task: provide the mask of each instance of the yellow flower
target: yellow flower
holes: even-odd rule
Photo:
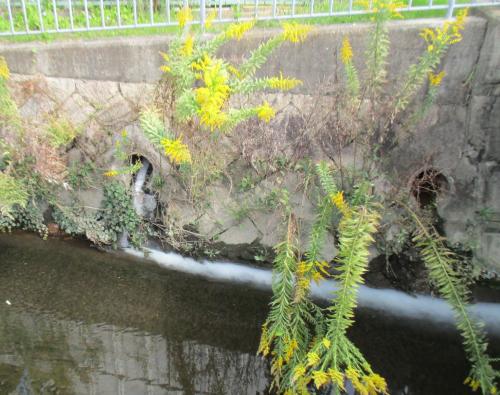
[[[315,271],[312,276],[313,282],[314,280],[317,284],[318,283],[324,278],[322,274],[321,273],[316,271],[316,273]]]
[[[294,88],[297,86],[302,84],[302,81],[292,78],[283,78],[283,76],[281,72],[279,77],[275,77],[269,78],[267,80],[267,84],[270,88],[274,89],[285,90],[289,90]]]
[[[120,173],[116,170],[110,170],[106,172],[105,171],[104,176],[109,177],[114,177],[118,175]]]
[[[446,72],[442,71],[441,72],[437,74],[429,73],[429,81],[431,85],[436,86],[440,85],[442,80],[445,75],[445,73]]]
[[[10,72],[6,61],[4,57],[0,56],[0,78],[5,79],[3,80],[8,80],[10,76]]]
[[[179,10],[177,14],[179,26],[182,28],[187,24],[193,20],[193,16],[191,10],[189,6],[185,6]]]
[[[326,338],[323,338],[322,342],[324,346],[326,349],[330,348],[331,344],[330,340]]]
[[[329,377],[328,374],[323,371],[314,371],[312,374],[315,385],[318,389],[329,381]]]
[[[378,393],[387,394],[387,385],[385,379],[379,375],[374,373],[370,373],[372,374],[363,377],[364,383],[365,388],[369,395],[377,395]]]
[[[295,367],[292,378],[292,381],[295,381],[301,377],[303,377],[306,371],[306,368],[302,365],[300,364]]]
[[[202,72],[202,79],[205,86],[195,89],[195,99],[199,107],[198,114],[200,117],[200,123],[210,128],[211,132],[227,123],[228,115],[221,110],[229,98],[230,89],[227,83],[228,76],[220,60],[213,60],[205,55],[201,62],[192,65],[192,67]]]
[[[344,37],[341,49],[341,58],[342,62],[344,65],[348,64],[351,60],[353,56],[353,53],[351,45],[349,41],[348,37]]]
[[[166,65],[162,65],[161,67],[160,65],[160,70],[165,73],[169,73],[171,72],[171,68],[170,67]]]
[[[455,22],[445,22],[442,28],[431,29],[429,28],[424,29],[419,35],[428,43],[427,52],[431,53],[435,51],[439,51],[449,45],[451,45],[461,41],[462,37],[461,32],[465,26],[465,20],[467,13],[467,9],[458,12]]]
[[[226,29],[225,34],[228,39],[232,39],[241,40],[245,32],[249,30],[254,26],[255,22],[253,21],[247,21],[249,22],[237,23],[232,24]]]
[[[359,379],[359,372],[354,369],[350,367],[345,371],[345,373],[348,379],[352,381],[352,380]]]
[[[241,74],[237,68],[231,65],[230,64],[227,68],[229,72],[239,79],[243,79],[242,78]]]
[[[497,394],[497,389],[496,387],[492,387],[490,390],[490,394],[495,395]]]
[[[341,190],[331,197],[333,203],[341,213],[346,217],[349,213],[349,208],[347,203],[345,202],[343,193]]]
[[[182,141],[180,137],[174,140],[167,138],[163,138],[161,141],[161,145],[163,146],[165,154],[171,159],[171,161],[177,164],[187,163],[191,163],[191,156],[188,148],[184,143],[183,145]]]
[[[121,133],[122,138],[125,138],[123,139],[127,138],[128,134],[126,130],[123,130]]]
[[[257,110],[257,115],[259,119],[263,120],[268,123],[275,115],[275,110],[271,107],[267,101],[265,101],[262,106],[258,107]]]
[[[298,343],[296,339],[292,339],[289,343],[288,341],[287,347],[285,350],[285,361],[288,362],[292,357],[294,352],[298,347]]]
[[[182,55],[187,57],[191,56],[193,52],[194,38],[192,35],[188,35],[186,38],[185,42],[183,44],[181,49],[181,53]]]
[[[259,345],[258,352],[259,353],[260,353],[264,356],[268,355],[270,351],[270,347],[269,342],[270,344],[270,340],[268,337],[268,331],[267,326],[265,323],[262,327],[262,333]]]
[[[329,375],[333,383],[337,385],[337,387],[344,391],[345,391],[344,382],[344,377],[342,373],[338,371],[333,369],[329,369],[328,372]]]
[[[307,262],[303,261],[301,261],[297,266],[297,267],[296,271],[298,275],[303,275],[308,272],[311,266]]]
[[[313,366],[317,364],[320,360],[320,359],[317,353],[313,352],[309,352],[307,355],[307,357],[308,363],[307,361],[307,366]]]
[[[283,35],[283,39],[289,41],[293,43],[300,43],[304,42],[307,37],[308,33],[312,30],[312,26],[306,25],[298,24],[294,22],[286,22],[282,24],[283,30],[284,28]]]

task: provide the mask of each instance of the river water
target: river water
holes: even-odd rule
[[[0,394],[124,394],[128,395],[185,394],[266,394],[269,380],[267,363],[256,355],[260,328],[267,314],[270,292],[240,283],[230,283],[165,269],[153,263],[121,254],[101,253],[77,242],[57,240],[42,241],[33,234],[0,235]],[[357,322],[350,332],[351,337],[365,354],[375,370],[381,373],[389,382],[391,394],[456,395],[469,393],[462,383],[468,371],[459,336],[448,323],[391,315],[369,308],[357,310]],[[498,356],[500,349],[500,336],[491,338],[491,350]]]

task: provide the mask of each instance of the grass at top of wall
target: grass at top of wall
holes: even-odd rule
[[[112,30],[99,30],[76,32],[31,34],[0,37],[0,43],[27,42],[41,41],[42,42],[50,42],[58,40],[85,39],[90,39],[114,37],[126,37],[170,34],[175,34],[179,31],[177,26],[166,26],[162,27],[151,27],[127,28]],[[369,22],[371,17],[368,13],[364,15],[340,16],[327,16],[307,18],[298,18],[293,20],[299,23],[322,25],[327,25],[348,23]],[[413,11],[402,12],[403,19],[434,18],[441,18],[446,16],[446,9],[441,10],[435,10]],[[282,21],[275,20],[257,21],[256,27],[267,28],[279,27]],[[414,0],[412,5],[416,6],[426,4],[428,0]],[[222,29],[225,24],[215,24],[212,31],[218,31]],[[192,31],[197,32],[201,31],[199,25],[194,25]],[[433,4],[438,4],[447,2],[447,0],[435,0]],[[316,10],[317,13],[323,10]]]

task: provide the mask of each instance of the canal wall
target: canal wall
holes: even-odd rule
[[[304,45],[286,44],[276,51],[258,74],[265,76],[279,73],[301,79],[304,83],[290,93],[266,93],[247,99],[251,102],[266,100],[277,110],[277,117],[269,126],[251,122],[220,138],[216,155],[224,164],[222,172],[203,190],[203,205],[193,201],[184,183],[172,174],[172,168],[144,137],[137,122],[140,110],[162,96],[157,84],[161,76],[161,52],[169,46],[168,36],[80,40],[45,43],[0,43],[0,54],[6,58],[12,73],[10,88],[24,118],[36,122],[55,113],[66,115],[81,131],[76,143],[68,153],[69,164],[91,161],[101,171],[119,166],[114,150],[123,130],[127,131],[134,153],[147,158],[153,165],[152,180],[156,174],[165,181],[155,195],[163,206],[162,219],[169,230],[187,229],[213,243],[205,252],[235,259],[267,259],[270,248],[281,239],[281,216],[278,209],[269,204],[262,210],[255,209],[256,205],[268,202],[278,190],[287,189],[302,230],[305,235],[315,215],[316,199],[304,192],[304,173],[300,167],[300,158],[309,157],[314,161],[336,159],[324,137],[329,125],[323,125],[323,134],[314,135],[315,125],[310,119],[322,119],[336,108],[335,96],[343,81],[340,53],[342,38],[348,35],[353,47],[356,65],[361,69],[369,25],[359,24],[316,27]],[[500,172],[500,11],[491,9],[479,15],[468,18],[462,41],[451,47],[445,56],[441,68],[447,74],[439,88],[435,106],[409,137],[396,128],[397,143],[387,150],[374,188],[378,192],[391,195],[405,190],[409,197],[416,178],[430,169],[443,177],[446,187],[439,191],[436,207],[445,233],[452,243],[471,250],[483,269],[493,274],[500,269]],[[444,20],[427,20],[390,22],[391,49],[388,68],[389,87],[397,87],[403,74],[427,47],[419,32],[424,28],[440,26]],[[243,40],[224,46],[222,53],[229,60],[237,63],[262,41],[276,34],[276,30],[258,30],[249,33]],[[101,188],[76,190],[83,207],[89,210],[99,207],[102,196]],[[324,259],[329,260],[335,256],[334,236],[331,232],[323,252]],[[398,237],[398,226],[387,221],[385,239]],[[283,157],[296,159],[291,167],[282,164]],[[348,149],[342,154],[346,161],[352,160],[352,153]],[[374,250],[373,259],[383,252]]]

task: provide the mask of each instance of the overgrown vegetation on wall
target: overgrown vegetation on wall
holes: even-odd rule
[[[372,31],[368,38],[364,69],[358,70],[349,37],[343,39],[340,55],[344,72],[344,87],[334,94],[335,105],[326,119],[305,122],[306,131],[317,137],[329,161],[315,164],[306,153],[292,165],[301,174],[303,191],[316,201],[317,215],[307,236],[297,220],[299,208],[290,201],[290,191],[278,186],[255,204],[238,207],[232,215],[242,221],[250,210],[281,210],[285,226],[284,238],[275,248],[273,294],[270,314],[263,328],[259,351],[270,358],[274,390],[287,394],[306,394],[317,390],[337,394],[344,392],[349,381],[359,394],[386,394],[388,386],[348,337],[348,330],[353,323],[359,286],[363,284],[369,261],[369,252],[385,213],[396,211],[405,224],[402,242],[418,247],[434,286],[454,309],[471,368],[466,384],[487,394],[495,394],[497,373],[492,366],[493,360],[487,354],[487,340],[481,325],[468,314],[469,293],[457,259],[434,227],[432,214],[408,198],[407,190],[393,196],[374,195],[374,182],[380,174],[384,153],[399,142],[395,139],[410,133],[433,104],[444,73],[439,65],[449,46],[461,40],[465,13],[435,29],[426,29],[420,34],[426,43],[426,50],[397,82],[395,91],[389,92],[387,65],[390,49],[387,21],[397,16],[398,4],[389,0],[375,0]],[[226,163],[219,153],[221,141],[240,125],[252,120],[267,125],[276,115],[276,110],[266,101],[235,106],[236,99],[253,97],[259,92],[292,90],[302,82],[285,76],[257,77],[257,72],[277,48],[285,42],[304,43],[311,28],[293,23],[284,23],[282,32],[259,45],[238,65],[218,56],[221,46],[231,40],[241,40],[253,22],[232,24],[208,41],[190,32],[191,11],[186,6],[179,13],[181,33],[162,56],[165,62],[155,101],[142,109],[138,119],[143,135],[159,155],[169,159],[168,172],[182,184],[193,206],[203,206],[206,188],[225,173]],[[4,59],[0,58],[0,231],[18,228],[36,231],[46,238],[48,230],[43,219],[48,212],[61,230],[70,235],[82,235],[96,244],[116,245],[120,237],[126,236],[138,247],[152,234],[162,238],[174,238],[171,224],[152,219],[150,223],[133,209],[131,183],[142,166],[125,130],[115,139],[114,158],[121,166],[101,170],[88,163],[77,168],[67,167],[67,151],[78,140],[79,130],[58,113],[36,126],[21,117],[8,89],[9,71]],[[321,281],[331,276],[340,284],[327,309],[320,308],[310,297],[311,281]],[[102,205],[89,212],[82,209],[74,191],[95,181],[95,177],[104,191]],[[338,253],[333,262],[325,262],[321,253],[329,233],[335,234]],[[259,180],[246,175],[236,188],[241,194],[252,190]],[[279,156],[271,166],[276,169],[288,169],[293,163],[285,156]],[[152,187],[165,183],[160,172]],[[347,147],[353,154],[348,162],[343,156]],[[197,236],[195,229],[183,229],[190,237]],[[398,247],[385,245],[385,251]],[[307,237],[307,245],[300,244]]]

